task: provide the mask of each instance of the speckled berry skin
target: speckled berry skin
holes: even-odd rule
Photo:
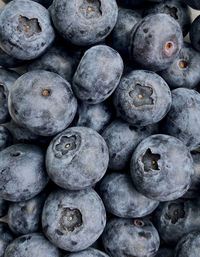
[[[104,101],[111,95],[118,85],[123,72],[124,64],[123,66],[123,61],[119,54],[113,49],[105,45],[98,45],[93,47],[86,51],[79,64],[74,76],[73,81],[73,89],[76,96],[81,100],[86,102],[90,104],[96,104]]]
[[[8,129],[2,125],[0,125],[0,151],[4,150],[4,149],[12,144],[13,140],[12,136]]]
[[[43,210],[42,220],[43,230],[48,239],[54,244],[60,248],[71,252],[75,252],[83,250],[87,248],[95,242],[103,232],[106,222],[106,214],[104,206],[100,198],[97,194],[93,189],[86,189],[88,190],[75,191],[59,190],[50,194],[45,203]]]
[[[199,35],[200,31],[200,15],[198,16],[197,16],[195,20],[193,22],[190,29],[190,38],[192,45],[194,48],[195,49],[200,52],[200,43],[199,45],[200,37]]]
[[[54,25],[58,31],[62,36],[73,44],[78,45],[85,46],[94,44],[99,42],[106,38],[113,28],[117,20],[118,10],[117,5],[115,0],[97,0],[93,1],[87,0],[70,0],[66,2],[65,0],[55,0],[50,8],[51,15]]]
[[[143,140],[137,147],[132,157],[130,166],[133,182],[136,188],[139,192],[152,199],[160,201],[168,201],[177,199],[183,195],[189,189],[194,171],[193,161],[190,153],[186,146],[182,142],[176,138],[166,135],[158,134],[149,137]]]
[[[152,213],[158,206],[159,202],[150,199],[137,192],[133,184],[130,176],[126,174],[112,173],[105,176],[102,181],[100,185],[100,194],[104,203],[106,210],[116,216],[123,218],[137,218],[146,216]]]
[[[10,117],[8,109],[8,97],[9,93],[15,82],[19,77],[20,75],[17,73],[13,71],[8,70],[1,68],[0,69],[0,124],[8,122],[10,119]]]
[[[172,64],[165,70],[161,71],[160,74],[163,78],[168,84],[171,89],[180,88],[182,87],[191,89],[196,87],[199,84],[200,80],[200,72],[199,74],[200,66],[200,53],[199,53],[193,49],[191,45],[185,43],[179,54]]]
[[[146,257],[154,257],[159,247],[160,241],[159,236],[157,231],[151,222],[147,219],[138,219],[134,220],[132,219],[112,218],[107,224],[102,237],[103,245],[107,253],[112,257],[125,257],[129,256]]]
[[[6,215],[8,210],[9,204],[10,203],[2,199],[0,199],[0,218]]]
[[[133,152],[138,144],[144,139],[149,136],[158,132],[158,126],[156,125],[151,125],[144,127],[139,127],[130,125],[122,120],[120,119],[116,119],[103,131],[102,135],[105,140],[108,147],[109,153],[109,168],[112,170],[123,170],[127,168],[129,164]]]
[[[46,157],[46,165],[47,171],[51,179],[58,185],[63,188],[71,190],[79,190],[87,187],[92,186],[100,180],[104,175],[108,167],[109,155],[107,146],[103,138],[95,131],[89,128],[83,127],[71,127],[64,131],[60,134],[55,137],[50,144],[47,150]]]
[[[35,58],[44,53],[54,40],[55,34],[53,29],[48,11],[41,5],[33,1],[27,0],[13,0],[4,7],[1,12],[0,21],[0,45],[3,50],[10,55],[18,59],[25,60],[30,60]]]
[[[7,224],[3,222],[0,222],[0,257],[4,257],[4,255],[6,248],[14,239],[14,238]]]
[[[42,234],[38,233],[31,233],[33,234],[29,234],[16,238],[12,243],[7,246],[4,257],[16,257],[20,256],[27,257],[31,257],[29,256],[36,257],[40,256],[47,257],[61,257],[61,252],[45,238]]]
[[[167,84],[160,76],[153,72],[149,71],[139,70],[135,70],[128,74],[123,77],[119,85],[114,93],[113,98],[114,105],[116,109],[117,115],[127,122],[132,125],[142,126],[146,126],[157,122],[164,118],[164,117],[168,112],[171,106],[171,93],[169,88]]]
[[[71,253],[71,254],[64,256],[67,257],[109,257],[109,256],[101,251],[98,250],[93,248],[89,248],[80,252],[75,253]]]
[[[164,133],[176,137],[185,143],[186,146],[191,150],[197,149],[200,145],[200,132],[199,128],[200,124],[200,95],[197,91],[190,89],[183,88],[179,88],[172,91],[172,104],[171,108],[162,124],[162,129]]]
[[[38,147],[34,145],[17,144],[9,147],[0,152],[0,198],[10,201],[17,202],[27,200],[32,198],[42,191],[48,182],[48,177],[45,171],[44,167],[44,163],[45,159],[44,152]]]
[[[154,256],[157,257],[174,257],[174,250],[170,248],[160,247],[156,255]]]
[[[42,193],[33,198],[29,200],[15,203],[10,203],[8,213],[8,224],[12,232],[17,235],[21,235],[33,233],[38,231],[41,224],[40,224],[42,209],[46,198],[46,194],[42,192]]]
[[[152,70],[153,71],[159,71],[167,68],[174,60],[178,54],[182,46],[183,40],[182,30],[181,30],[180,26],[176,20],[166,14],[159,14],[146,15],[142,20],[137,26],[136,30],[132,37],[131,49],[131,53],[132,59],[140,64],[143,68]]]
[[[168,202],[160,203],[154,214],[154,224],[158,230],[159,233],[164,242],[168,244],[173,246],[177,244],[180,239],[185,235],[195,230],[199,231],[200,227],[200,223],[199,219],[200,211],[200,199],[189,200],[181,199],[176,200]]]
[[[72,121],[75,115],[77,107],[77,101],[73,94],[70,84],[56,73],[45,71],[39,70],[35,70],[27,73],[21,76],[16,82],[9,95],[9,110],[10,114],[15,122],[20,126],[26,128],[32,132],[37,135],[44,136],[52,136],[58,133],[66,128]]]
[[[174,257],[199,257],[200,249],[200,232],[196,231],[194,231],[185,236],[180,240],[175,249],[175,252]]]

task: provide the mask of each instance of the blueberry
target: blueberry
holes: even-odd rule
[[[162,119],[166,115],[169,110],[171,106],[171,93],[169,88],[167,84],[160,76],[153,72],[141,70],[135,70],[128,74],[123,77],[121,81],[114,94],[113,100],[118,116],[119,116],[130,124],[135,125],[144,126],[156,123]]]
[[[79,190],[87,187],[92,186],[96,183],[102,178],[105,173],[107,169],[109,158],[108,149],[106,144],[103,138],[95,131],[89,128],[83,127],[72,127],[64,131],[60,134],[55,137],[50,144],[47,150],[46,157],[46,165],[47,171],[51,179],[58,185],[66,189],[73,190]]]
[[[183,88],[179,88],[172,91],[172,105],[170,110],[167,115],[165,120],[163,121],[162,128],[164,133],[174,136],[183,141],[190,150],[196,150],[200,145],[200,129],[199,131],[200,123],[200,95],[197,91],[190,89]]]
[[[196,50],[200,52],[200,15],[198,16],[197,16],[195,20],[193,22],[190,29],[190,38],[192,45]]]
[[[144,14],[145,16],[151,14],[164,13],[172,17],[179,23],[181,27],[183,32],[183,36],[186,36],[189,31],[191,22],[190,12],[189,8],[186,4],[179,1],[173,0],[164,0],[157,3],[150,3],[150,4],[146,10],[145,8]]]
[[[121,76],[123,72],[123,63],[122,59],[118,53],[110,47],[103,45],[99,45],[93,47],[86,51],[80,62],[80,63],[75,73],[73,80],[73,89],[77,97],[81,100],[86,102],[90,104],[96,104],[104,101],[111,95],[118,85],[120,81]]]
[[[135,32],[132,37],[131,48],[131,55],[134,61],[138,62],[143,68],[148,69],[155,71],[159,71],[167,68],[174,60],[178,54],[182,46],[183,41],[183,37],[181,28],[177,21],[173,18],[166,14],[153,14],[147,16],[139,23]]]
[[[138,144],[145,138],[151,135],[152,134],[157,132],[157,125],[150,125],[146,127],[138,127],[130,125],[122,120],[120,119],[116,119],[103,131],[102,135],[106,142],[108,147],[109,153],[109,168],[112,170],[121,170],[126,169],[126,168],[129,164],[132,154]]]
[[[183,87],[192,89],[193,88],[194,88],[199,84],[200,80],[200,72],[199,74],[200,66],[200,53],[199,53],[192,48],[190,44],[185,44],[179,53],[179,54],[174,61],[167,69],[160,72],[160,74],[172,89],[177,88]]]
[[[0,48],[0,66],[4,67],[5,68],[13,68],[21,66],[25,63],[23,62],[25,61],[17,59],[9,55]]]
[[[12,117],[15,122],[20,126],[26,128],[35,134],[43,136],[50,136],[54,135],[58,133],[67,127],[72,121],[75,115],[76,110],[77,106],[77,101],[74,96],[69,83],[61,77],[55,73],[41,70],[37,70],[35,71],[29,72],[21,76],[16,82],[9,95],[9,110]]]
[[[39,3],[47,8],[48,7],[52,4],[52,0],[32,0]],[[13,0],[3,0],[3,2],[7,4],[8,3]]]
[[[119,12],[117,22],[110,36],[110,42],[111,46],[115,49],[121,54],[127,55],[129,54],[129,50],[132,32],[136,26],[136,25],[141,19],[141,15],[135,11],[130,9],[123,9],[123,8],[119,10]]]
[[[6,215],[8,211],[9,203],[6,201],[2,199],[0,199],[0,218]]]
[[[12,137],[12,136],[7,128],[1,125],[0,126],[0,151],[4,150],[7,147],[11,145],[13,140]]]
[[[46,194],[42,192],[42,193],[33,198],[29,200],[15,203],[10,203],[8,213],[8,224],[11,230],[14,234],[21,235],[33,233],[38,231],[40,227],[40,222],[42,210],[46,198]]]
[[[8,225],[6,223],[0,222],[0,257],[4,257],[4,255],[6,248],[14,239],[12,234],[10,230],[9,229]]]
[[[33,145],[17,144],[9,147],[0,152],[0,198],[10,201],[17,202],[27,200],[32,198],[42,191],[48,182],[48,178],[46,173],[44,169],[44,152],[38,147]]]
[[[157,251],[159,247],[160,241],[159,236],[157,231],[151,222],[147,219],[134,219],[136,220],[131,219],[113,218],[107,224],[102,237],[104,247],[107,253],[112,257],[125,257],[129,256],[146,257],[153,257]]]
[[[194,9],[200,10],[200,4],[199,0],[180,0],[183,2],[187,4]]]
[[[53,245],[41,234],[37,233],[32,233],[34,234],[29,234],[16,238],[11,244],[10,243],[6,249],[4,257],[17,257],[21,256],[26,257],[36,257],[40,256],[49,257],[49,256],[54,257],[61,257],[61,254],[59,250]]]
[[[99,42],[106,38],[110,33],[114,27],[117,20],[118,10],[117,5],[115,0],[68,0],[67,2],[64,0],[55,0],[50,8],[51,15],[54,25],[60,34],[66,39],[72,43],[76,45],[86,46],[94,44]]]
[[[56,45],[56,46],[51,47],[45,54],[32,62],[28,67],[28,71],[37,70],[46,70],[51,72],[55,72],[68,81],[71,82],[75,71],[78,65],[80,55],[79,51],[78,53],[74,51],[70,50],[67,49],[67,48],[60,45]]]
[[[109,256],[101,251],[98,250],[93,248],[89,248],[80,252],[74,253],[72,253],[64,257],[109,257]]]
[[[200,248],[200,233],[199,231],[195,231],[190,233],[181,239],[177,245],[175,250],[175,254],[174,257],[197,257],[199,256]]]
[[[130,166],[131,170],[132,179],[135,186],[138,191],[143,194],[147,197],[159,201],[168,201],[177,199],[180,197],[189,189],[192,177],[194,173],[193,161],[190,153],[184,144],[179,140],[177,138],[166,135],[158,134],[149,137],[143,140],[137,147],[132,157]]]
[[[8,95],[16,80],[18,79],[19,75],[19,74],[13,71],[2,69],[4,68],[0,68],[0,124],[8,122],[10,120],[10,116],[8,110]]]
[[[147,215],[152,213],[158,206],[159,202],[150,199],[137,192],[131,180],[131,178],[128,174],[112,173],[104,177],[101,183],[100,188],[100,194],[101,196],[107,211],[119,217],[126,218],[136,218],[143,217]]]
[[[90,189],[78,191],[74,191],[74,192],[61,189],[57,191],[50,194],[45,203],[43,211],[42,220],[43,229],[45,234],[50,241],[60,248],[71,252],[84,250],[95,242],[103,232],[106,222],[106,214],[104,206],[100,198],[94,190]]]
[[[18,59],[25,60],[30,60],[35,58],[44,53],[46,49],[50,46],[54,39],[55,35],[51,22],[49,14],[47,10],[41,5],[33,1],[27,0],[13,0],[4,7],[1,12],[0,19],[0,45],[3,50],[10,55]]]
[[[170,248],[160,247],[155,257],[174,257],[174,250]]]
[[[98,104],[92,105],[82,102],[80,102],[78,106],[78,107],[75,119],[74,118],[73,125],[76,126],[82,126],[90,128],[100,133],[105,129],[112,120],[113,116],[113,112],[112,108],[110,104],[106,102],[103,102]]]

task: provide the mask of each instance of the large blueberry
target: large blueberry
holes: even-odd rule
[[[0,257],[4,257],[4,255],[6,248],[14,239],[12,234],[7,224],[2,222],[0,222]]]
[[[32,233],[34,234],[29,234],[19,237],[16,239],[11,243],[10,243],[6,249],[4,257],[17,257],[21,256],[26,257],[61,257],[61,255],[60,251],[45,238],[42,234],[38,233]]]
[[[137,26],[136,30],[132,37],[131,48],[131,53],[133,60],[138,62],[143,68],[149,69],[155,71],[159,71],[167,68],[174,60],[178,54],[182,46],[183,41],[183,37],[181,28],[177,21],[173,18],[166,14],[159,14],[146,15],[142,20]]]
[[[103,232],[106,222],[106,214],[104,206],[100,198],[94,190],[90,189],[78,191],[69,191],[61,189],[57,191],[50,194],[46,201],[43,209],[42,222],[44,232],[48,239],[53,243],[60,248],[71,252],[84,250],[95,242]]]
[[[130,176],[126,174],[115,173],[111,173],[104,177],[101,183],[100,188],[100,194],[101,196],[107,211],[119,217],[126,218],[136,218],[143,217],[147,215],[152,213],[158,206],[159,202],[150,199],[139,193],[135,188],[133,184]]]
[[[11,145],[13,140],[12,136],[7,128],[2,125],[0,125],[0,151],[4,150],[7,147]]]
[[[81,100],[86,102],[90,104],[96,104],[104,101],[111,95],[118,85],[123,72],[123,63],[122,59],[118,53],[113,49],[105,45],[97,45],[87,50],[82,58],[73,78],[73,89],[77,97]]]
[[[8,211],[9,206],[9,202],[6,201],[2,199],[0,199],[0,218],[6,215]]]
[[[89,248],[80,252],[74,253],[72,253],[64,257],[109,257],[109,256],[101,251],[98,250],[93,248]]]
[[[137,147],[132,157],[130,166],[131,170],[132,179],[135,186],[138,191],[146,196],[155,200],[162,201],[168,201],[177,199],[180,197],[189,189],[194,172],[193,161],[190,153],[186,146],[181,141],[174,137],[166,135],[158,134],[149,137],[143,140]]]
[[[72,43],[76,45],[82,45],[82,46],[95,44],[101,41],[108,36],[108,35],[112,30],[117,20],[118,10],[117,5],[115,0],[67,0],[69,1],[61,0],[54,0],[50,8],[51,15],[54,25],[58,31],[64,38],[68,40]]]
[[[56,73],[45,71],[39,70],[35,70],[27,73],[21,76],[16,82],[9,95],[9,111],[13,119],[18,125],[26,128],[35,134],[43,136],[51,136],[57,134],[61,131],[65,129],[72,121],[75,115],[77,107],[77,101],[73,94],[70,84]]]
[[[64,131],[60,134],[55,137],[50,144],[47,150],[46,157],[46,165],[47,171],[51,179],[58,185],[66,189],[73,190],[79,190],[87,187],[92,186],[100,180],[104,175],[108,167],[109,155],[107,146],[103,138],[95,131],[89,128],[83,127],[71,127]]]
[[[165,133],[176,137],[185,143],[187,147],[191,150],[197,149],[200,145],[200,128],[199,130],[200,124],[200,95],[197,91],[190,89],[183,88],[179,88],[172,91],[172,104],[171,108],[162,124],[164,134]]]
[[[128,74],[123,77],[119,85],[114,93],[113,99],[114,103],[118,116],[119,116],[130,124],[144,126],[152,124],[157,122],[164,118],[171,106],[171,93],[169,88],[167,84],[160,76],[153,72],[141,70],[135,70]]]
[[[155,255],[158,250],[160,242],[159,236],[157,231],[151,222],[147,219],[132,219],[112,218],[107,224],[102,237],[104,247],[107,253],[112,257],[125,257],[129,256],[146,257],[151,257],[155,256]]]
[[[192,45],[196,50],[200,52],[200,15],[198,16],[197,16],[195,20],[193,22],[190,29],[190,38]]]
[[[45,159],[44,152],[38,147],[33,145],[17,144],[9,147],[0,152],[0,198],[11,201],[16,202],[22,201],[30,199],[40,193],[46,185],[48,181],[48,177],[45,171],[44,166]]]

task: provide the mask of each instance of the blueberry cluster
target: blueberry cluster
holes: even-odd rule
[[[4,0],[5,4],[0,11],[0,257],[200,257],[200,14],[192,23],[190,7],[200,11],[200,0],[21,0]],[[190,42],[183,40],[189,33]]]

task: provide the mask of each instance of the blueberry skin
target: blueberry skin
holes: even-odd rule
[[[42,5],[46,7],[46,8],[50,6],[52,4],[52,0],[32,0],[36,2],[37,2]],[[13,0],[3,0],[3,2],[7,4],[8,3]]]
[[[41,5],[33,1],[27,0],[13,0],[4,7],[1,12],[0,19],[0,45],[3,50],[8,54],[15,58],[22,60],[29,60],[34,59],[44,53],[54,40],[55,36],[54,30],[51,24],[50,16],[47,9]]]
[[[33,233],[38,231],[40,227],[40,223],[42,211],[43,206],[46,199],[46,195],[43,191],[42,193],[33,198],[29,200],[16,203],[10,203],[8,213],[8,224],[11,230],[14,234],[21,235]]]
[[[4,257],[16,257],[20,256],[27,257],[36,257],[40,256],[47,257],[61,257],[61,255],[60,251],[45,238],[42,234],[38,233],[31,233],[33,234],[29,234],[16,238],[11,244],[10,243],[6,249]]]
[[[197,149],[200,145],[200,132],[199,128],[200,124],[200,95],[197,91],[190,89],[183,88],[179,88],[172,91],[172,105],[170,110],[167,115],[165,120],[163,121],[162,128],[164,133],[174,136],[184,142],[187,147],[191,150]]]
[[[200,43],[199,45],[200,37],[200,14],[193,22],[190,29],[190,38],[192,45],[194,48],[195,49],[200,52]]]
[[[67,251],[74,252],[83,250],[87,248],[95,242],[103,232],[106,222],[106,215],[105,208],[100,198],[97,194],[93,189],[89,189],[78,191],[69,191],[61,189],[57,191],[50,194],[46,201],[43,209],[42,220],[43,230],[48,239],[54,244],[60,248]]]
[[[26,128],[37,135],[44,136],[52,136],[64,130],[72,121],[75,115],[77,107],[77,101],[73,94],[70,84],[56,73],[39,70],[35,70],[27,73],[21,76],[16,82],[9,95],[8,106],[9,104],[9,111],[12,118],[19,126]]]
[[[77,112],[75,118],[73,122],[73,126],[82,126],[90,128],[100,133],[107,127],[112,120],[114,115],[113,116],[113,111],[111,106],[109,103],[105,102],[100,103],[95,105],[91,105],[83,102],[80,102],[78,106]]]
[[[98,250],[93,248],[89,248],[85,250],[80,252],[75,253],[71,253],[71,254],[64,256],[67,257],[109,257],[109,256],[101,251]]]
[[[174,250],[170,248],[168,248],[160,247],[155,257],[174,257]]]
[[[2,199],[0,199],[0,218],[6,215],[8,211],[9,203],[6,201]]]
[[[132,125],[142,126],[146,126],[157,122],[164,118],[170,109],[171,105],[171,92],[167,84],[160,76],[153,72],[141,70],[135,70],[126,75],[122,77],[122,79],[113,96],[113,102],[116,109],[117,115],[127,122]]]
[[[158,134],[149,137],[143,140],[137,147],[132,157],[130,165],[132,180],[133,178],[133,183],[138,191],[147,197],[159,201],[168,201],[177,199],[183,195],[189,189],[194,172],[193,161],[190,153],[186,146],[181,141],[176,138],[166,135]]]
[[[87,50],[82,58],[76,71],[73,80],[73,89],[75,94],[79,99],[88,103],[89,104],[95,104],[100,103],[104,101],[111,95],[118,85],[123,72],[124,64],[123,66],[123,61],[119,54],[113,49],[105,45],[97,45]]]
[[[200,247],[200,232],[196,231],[195,231],[193,232],[192,232],[182,238],[177,245],[175,250],[175,254],[174,257],[199,257]]]
[[[137,220],[130,219],[114,218],[108,221],[102,237],[103,244],[106,252],[112,257],[125,257],[129,256],[146,257],[153,257],[158,250],[160,242],[159,236],[157,231],[151,222],[147,219],[135,219]]]
[[[182,46],[183,42],[183,37],[181,28],[177,21],[173,18],[166,14],[159,14],[146,15],[142,20],[137,26],[136,30],[132,37],[131,48],[131,55],[132,59],[140,64],[143,68],[154,71],[160,71],[166,69],[174,60],[178,54]]]
[[[13,140],[12,136],[7,128],[2,125],[0,125],[0,151],[4,150],[7,147],[11,145]]]
[[[172,245],[176,245],[181,238],[185,235],[195,230],[200,230],[200,223],[199,219],[200,211],[200,199],[189,200],[179,199],[174,201],[161,203],[156,210],[154,214],[154,224],[158,230],[161,237],[167,244]]]
[[[67,48],[60,45],[56,46],[54,46],[49,49],[46,53],[37,59],[32,62],[28,67],[28,71],[37,70],[46,70],[52,72],[54,72],[58,74],[66,80],[70,82],[71,82],[75,71],[78,65],[80,57],[80,53],[73,51],[68,50]]]
[[[144,4],[146,0],[117,0],[117,2],[120,6],[124,6],[130,8],[137,7],[143,4],[143,2]]]
[[[131,178],[128,174],[112,173],[105,176],[102,181],[100,185],[100,195],[104,203],[106,210],[116,216],[123,218],[136,218],[143,217],[152,213],[158,206],[159,202],[150,199],[137,192],[132,182]]]
[[[8,110],[8,97],[9,93],[15,82],[19,77],[20,75],[17,73],[13,71],[8,70],[1,68],[0,69],[0,124],[8,122],[10,120],[10,116]]]
[[[191,89],[196,87],[199,84],[200,80],[200,72],[199,74],[200,66],[200,53],[199,53],[193,49],[191,45],[185,43],[183,47],[180,51],[177,57],[174,61],[167,69],[160,72],[160,74],[163,78],[168,84],[171,89],[180,88],[182,87]]]
[[[25,63],[23,62],[25,61],[17,59],[9,55],[0,48],[0,66],[2,66],[4,68],[13,68],[21,66]]]
[[[83,127],[71,127],[64,131],[60,134],[55,137],[50,144],[47,150],[46,157],[46,168],[49,175],[52,180],[58,185],[63,188],[71,190],[78,190],[83,189],[87,187],[95,185],[104,175],[107,169],[109,160],[109,155],[107,146],[103,138],[95,131],[89,128]]]
[[[172,0],[165,0],[158,3],[150,3],[150,4],[146,10],[145,8],[144,14],[145,16],[150,14],[165,13],[170,16],[172,17],[179,23],[181,27],[183,32],[183,36],[186,36],[189,31],[191,22],[190,10],[188,6],[180,1]]]
[[[0,152],[0,198],[10,201],[16,202],[23,201],[27,200],[32,198],[42,191],[48,182],[48,178],[44,168],[44,163],[45,159],[44,152],[38,147],[34,145],[17,144],[11,146]]]
[[[51,15],[54,25],[57,30],[62,36],[73,44],[83,46],[91,45],[100,42],[108,36],[116,24],[118,12],[118,8],[115,0],[97,0],[93,1],[87,0],[68,0],[67,2],[64,0],[54,0],[50,8]]]
[[[12,234],[7,224],[3,222],[0,222],[0,257],[4,257],[4,255],[6,248],[14,239]]]
[[[105,140],[107,144],[109,152],[109,168],[112,170],[124,170],[129,164],[132,154],[136,147],[142,140],[151,135],[154,133],[157,133],[158,129],[157,125],[151,125],[144,127],[138,127],[130,125],[122,120],[120,119],[116,119],[103,131],[102,136]]]
[[[194,9],[200,10],[200,4],[199,0],[180,0],[183,2],[187,4]]]
[[[141,15],[135,11],[130,9],[123,9],[123,8],[119,10],[117,22],[110,36],[110,42],[111,46],[121,54],[127,55],[129,54],[129,50],[132,32],[136,26],[136,25],[141,19]]]

